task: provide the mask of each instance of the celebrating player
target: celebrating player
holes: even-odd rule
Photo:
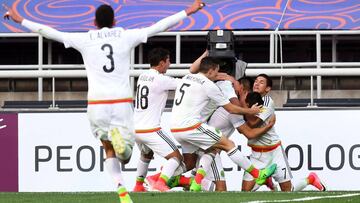
[[[98,7],[95,14],[95,24],[98,29],[89,31],[85,33],[73,33],[61,32],[48,26],[33,22],[22,17],[11,8],[4,5],[7,11],[4,17],[9,18],[34,32],[39,33],[47,38],[63,43],[66,48],[73,47],[81,53],[87,73],[88,83],[88,107],[87,112],[93,134],[97,138],[102,142],[106,155],[105,165],[118,186],[118,193],[121,202],[133,202],[126,190],[122,176],[118,159],[123,163],[127,163],[131,157],[134,140],[134,135],[132,101],[132,92],[129,81],[130,55],[131,50],[141,43],[145,43],[149,37],[166,30],[188,16],[196,12],[204,6],[201,0],[195,0],[192,5],[185,10],[177,13],[158,22],[152,26],[140,29],[132,29],[126,30],[119,27],[115,29],[115,23],[114,12],[111,6],[105,4]]]

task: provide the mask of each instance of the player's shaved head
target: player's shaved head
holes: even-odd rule
[[[219,67],[219,60],[215,59],[217,58],[209,57],[205,57],[201,60],[200,65],[199,72],[203,73],[207,73],[210,69],[214,69],[214,70]]]
[[[97,8],[95,16],[95,22],[96,26],[100,29],[106,27],[111,28],[114,24],[114,12],[113,8],[109,5],[103,4]]]

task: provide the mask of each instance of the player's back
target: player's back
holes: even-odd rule
[[[82,55],[87,72],[89,93],[88,91],[88,99],[93,100],[106,100],[126,98],[132,97],[132,93],[130,90],[129,77],[130,57],[131,49],[142,42],[146,42],[147,36],[138,29],[130,30],[125,30],[121,28],[103,28],[99,30],[92,30],[86,33],[68,33],[65,38],[64,42],[66,47],[73,47],[79,51]]]
[[[134,115],[135,125],[135,129],[148,129],[155,128],[160,126],[161,115],[165,107],[168,94],[168,90],[174,90],[179,80],[159,73],[156,69],[150,69],[140,75],[137,84]]]
[[[215,101],[216,105],[221,106],[226,104],[230,102],[223,96],[220,90],[215,84],[202,74],[198,73],[199,74],[190,74],[183,77],[180,83],[177,87],[175,94],[174,103],[172,111],[172,128],[179,128],[188,127],[196,124],[202,122],[201,117],[201,112],[211,99]]]

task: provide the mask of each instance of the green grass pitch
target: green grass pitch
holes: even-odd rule
[[[257,192],[253,193],[245,192],[202,192],[198,193],[190,192],[179,192],[159,193],[155,192],[139,193],[130,193],[134,203],[213,203],[229,203],[250,202],[254,203],[257,201],[258,203],[267,202],[293,202],[291,201],[302,202],[360,202],[360,191],[353,191],[349,192],[292,192],[288,193],[278,192]],[[79,193],[0,193],[0,203],[63,203],[114,203],[119,202],[116,193],[104,192],[83,192]]]

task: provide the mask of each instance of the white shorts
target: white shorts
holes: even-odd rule
[[[93,135],[98,139],[111,141],[111,137],[109,133],[111,129],[117,128],[127,144],[133,146],[135,141],[135,135],[133,119],[133,110],[132,103],[117,103],[113,104],[89,104],[87,109],[87,113]]]
[[[288,181],[290,181],[292,178],[291,170],[289,166],[287,158],[282,146],[280,145],[275,149],[269,152],[258,152],[252,151],[252,153],[250,156],[250,160],[256,168],[261,169],[262,169],[274,163],[278,164],[277,165],[277,168],[275,172],[272,176],[278,183],[282,183]],[[251,181],[255,179],[249,173],[245,172],[244,175],[243,180],[247,181]]]
[[[193,153],[200,148],[201,149],[205,150],[209,148],[218,142],[222,136],[222,135],[221,131],[216,129],[213,127],[203,123],[195,125],[194,124],[194,128],[189,127],[193,129],[183,131],[180,129],[171,129],[172,133],[174,137],[181,145],[182,150],[183,154],[186,153]]]
[[[171,153],[172,153],[178,149],[175,143],[171,137],[166,133],[163,130],[159,129],[158,131],[152,132],[140,133],[136,133],[135,138],[135,140],[141,152],[147,154],[151,151],[161,156],[161,157],[165,157]]]

